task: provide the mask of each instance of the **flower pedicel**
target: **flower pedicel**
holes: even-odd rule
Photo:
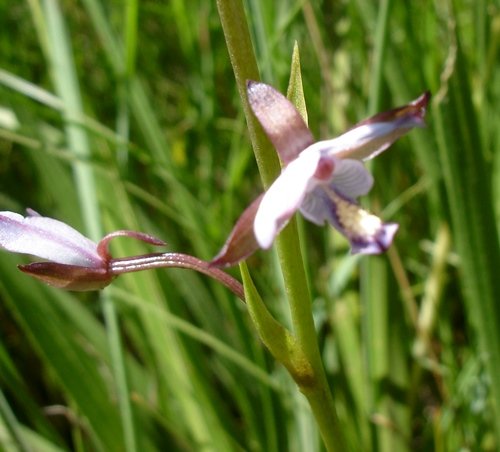
[[[241,299],[244,300],[243,289],[240,283],[224,272],[193,256],[179,253],[152,253],[144,255],[121,258],[113,258],[108,250],[110,240],[117,237],[130,237],[157,246],[165,246],[162,240],[140,232],[119,230],[108,234],[97,244],[90,240],[68,225],[53,218],[44,217],[29,209],[26,217],[13,212],[0,212],[0,247],[10,252],[34,255],[46,260],[18,266],[20,270],[52,286],[69,290],[80,291],[100,290],[107,286],[120,274],[152,269],[173,267],[192,269],[207,275],[222,283]]]

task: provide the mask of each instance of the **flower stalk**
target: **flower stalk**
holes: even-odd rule
[[[0,247],[11,252],[35,255],[46,260],[18,266],[21,271],[52,286],[69,290],[78,291],[100,290],[110,284],[117,276],[126,273],[162,268],[183,268],[197,271],[215,279],[227,287],[244,302],[243,286],[238,281],[223,271],[196,257],[179,253],[152,253],[144,255],[120,258],[113,258],[109,250],[110,241],[118,237],[129,237],[156,246],[166,246],[165,242],[148,234],[134,231],[121,230],[110,233],[96,244],[65,223],[48,217],[44,217],[29,209],[27,217],[11,212],[0,212]]]
[[[312,369],[312,378],[307,387],[295,380],[309,402],[325,445],[329,451],[340,450],[347,450],[344,446],[344,441],[320,356],[312,314],[312,305],[299,244],[296,224],[293,218],[277,239],[277,247],[286,293],[289,303],[297,345],[301,348]],[[270,148],[269,142],[261,131],[257,133],[256,120],[251,111],[245,89],[247,80],[258,80],[256,70],[257,66],[250,39],[243,6],[241,0],[218,0],[217,5],[232,65],[250,132],[253,147],[265,189],[271,184],[278,172],[278,160],[273,152],[269,152]],[[278,356],[274,356],[279,362],[284,361]],[[256,324],[258,330],[263,325]],[[252,303],[249,297],[247,304]]]
[[[117,276],[121,274],[160,268],[181,268],[193,270],[206,275],[216,280],[225,286],[244,302],[245,298],[242,284],[227,273],[213,266],[208,262],[202,260],[190,255],[179,253],[173,253],[155,253],[132,257],[112,259],[109,264],[109,270],[112,275]]]

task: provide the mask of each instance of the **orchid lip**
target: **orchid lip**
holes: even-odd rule
[[[397,231],[399,226],[394,223],[383,223],[381,219],[362,208],[357,204],[330,188],[324,188],[321,195],[327,207],[329,222],[345,236],[350,241],[352,254],[379,254],[387,250],[391,244]]]

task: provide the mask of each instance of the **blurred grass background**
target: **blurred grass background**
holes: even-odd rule
[[[500,268],[498,231],[500,188],[500,6],[497,1],[471,0],[406,2],[366,1],[244,0],[262,79],[285,93],[294,41],[299,45],[310,128],[318,138],[330,138],[373,112],[404,104],[429,88],[434,95],[425,130],[414,130],[373,163],[376,184],[368,199],[372,210],[401,225],[394,244],[386,255],[359,259],[349,256],[346,241],[331,229],[302,223],[303,241],[320,345],[344,432],[367,450],[497,450],[500,438]],[[96,240],[115,229],[135,229],[154,234],[169,243],[169,249],[209,259],[217,253],[240,213],[260,190],[260,180],[253,157],[215,2],[188,0],[128,2],[32,0],[0,3],[0,210],[23,212],[26,207],[66,222]],[[72,294],[49,288],[21,274],[15,267],[27,258],[0,253],[0,444],[3,450],[44,451],[200,450],[303,451],[323,450],[308,407],[284,369],[274,363],[255,335],[244,307],[226,288],[184,269],[124,275],[102,293]],[[275,254],[259,252],[249,260],[249,267],[266,304],[284,324],[289,321]],[[150,252],[147,246],[120,239],[111,244],[115,257]]]

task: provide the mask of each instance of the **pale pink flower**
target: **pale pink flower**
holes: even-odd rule
[[[232,265],[245,258],[259,247],[266,249],[270,247],[276,237],[296,211],[300,211],[305,218],[318,225],[328,222],[349,240],[352,253],[375,254],[385,251],[390,245],[398,228],[397,224],[384,222],[358,205],[357,198],[368,193],[373,184],[373,178],[361,162],[376,156],[385,150],[398,138],[414,127],[424,126],[423,118],[430,96],[427,92],[409,104],[374,116],[360,123],[337,138],[316,142],[306,124],[291,102],[269,85],[256,82],[248,82],[248,98],[253,111],[276,149],[284,166],[281,174],[263,195],[256,200],[240,217],[222,250],[212,263],[218,266]]]

